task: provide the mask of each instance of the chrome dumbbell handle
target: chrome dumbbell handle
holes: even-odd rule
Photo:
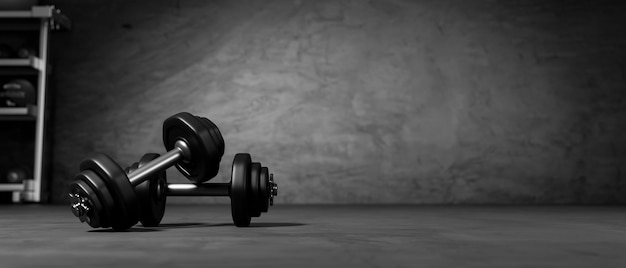
[[[230,196],[230,183],[213,183],[193,184],[189,183],[181,184],[167,184],[166,191],[166,196]]]
[[[198,184],[184,183],[180,184],[174,183],[168,183],[165,192],[167,196],[230,196],[231,183],[208,183]],[[270,174],[270,192],[269,190],[270,205],[273,205],[273,198],[278,195],[278,185],[273,178],[273,174]]]
[[[128,173],[128,178],[130,182],[133,186],[137,186],[155,174],[164,170],[174,165],[180,161],[188,161],[190,158],[191,152],[186,142],[179,140],[175,143],[174,148],[166,153],[143,165],[129,174]]]

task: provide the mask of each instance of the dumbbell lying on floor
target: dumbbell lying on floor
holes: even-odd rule
[[[135,190],[140,202],[140,214],[139,221],[145,226],[155,226],[159,224],[163,216],[167,196],[229,196],[231,200],[231,212],[234,224],[240,227],[249,226],[252,217],[259,217],[262,212],[267,212],[270,205],[273,205],[273,197],[277,195],[278,186],[273,179],[273,174],[270,174],[267,167],[262,167],[260,163],[251,162],[250,154],[237,154],[234,158],[232,168],[231,181],[227,183],[178,184],[168,184],[165,171],[156,173],[149,179],[136,186]],[[159,157],[159,154],[151,153],[144,155],[141,160],[125,170],[129,175]]]
[[[220,161],[224,151],[224,144],[222,136],[216,126],[206,118],[197,117],[187,113],[179,113],[165,120],[163,126],[163,141],[168,152],[137,170],[132,175],[127,175],[121,167],[107,155],[97,154],[82,161],[80,165],[80,171],[70,185],[70,198],[73,214],[82,221],[87,223],[92,227],[110,227],[120,230],[125,230],[136,224],[139,216],[139,205],[135,191],[133,187],[148,179],[154,174],[176,165],[177,169],[190,180],[196,182],[201,182],[211,179],[217,174]]]
[[[219,163],[224,152],[224,142],[218,128],[208,119],[194,116],[188,113],[179,113],[165,120],[163,127],[163,138],[167,153],[152,160],[133,170],[128,174],[114,161],[105,154],[97,154],[83,161],[80,165],[80,171],[70,185],[70,191],[69,195],[73,214],[83,222],[87,222],[92,227],[111,227],[118,230],[125,230],[136,224],[141,216],[140,204],[143,200],[138,200],[134,187],[138,186],[174,165],[185,176],[196,184],[207,181],[216,176],[219,168]],[[159,219],[156,223],[146,221],[146,225],[158,224]]]

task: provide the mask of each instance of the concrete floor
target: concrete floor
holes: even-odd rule
[[[0,207],[0,267],[122,267],[237,267],[246,266],[269,267],[626,267],[626,215],[622,207],[489,207],[437,206],[278,206],[253,221],[253,228],[237,228],[231,226],[229,206],[169,206],[162,226],[157,228],[135,228],[127,232],[113,232],[106,230],[94,230],[76,220],[66,206],[8,205]]]

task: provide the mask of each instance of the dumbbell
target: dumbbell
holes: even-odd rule
[[[127,174],[115,161],[105,154],[96,154],[82,161],[80,165],[80,172],[74,177],[74,181],[70,185],[70,190],[69,194],[72,212],[82,222],[86,222],[92,227],[111,227],[117,230],[125,230],[136,224],[139,216],[139,205],[134,187],[149,179],[154,175],[174,165],[185,176],[190,180],[197,183],[203,182],[215,177],[219,169],[219,163],[224,152],[224,141],[218,129],[210,120],[187,113],[179,113],[165,120],[163,126],[163,139],[165,147],[168,152],[139,167],[131,173]]]
[[[252,162],[250,154],[238,154],[234,157],[230,182],[224,183],[180,184],[168,184],[165,171],[159,172],[134,189],[140,198],[140,207],[141,215],[139,219],[144,226],[157,226],[164,215],[166,196],[229,196],[231,200],[231,212],[234,224],[239,227],[245,227],[250,225],[251,217],[259,217],[262,212],[267,212],[270,205],[273,205],[273,198],[277,195],[278,186],[273,179],[273,174],[270,174],[267,167],[262,167],[260,163]],[[143,155],[140,160],[125,170],[128,174],[132,174],[143,166],[160,157],[159,154],[151,153]]]

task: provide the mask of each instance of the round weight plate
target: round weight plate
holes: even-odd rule
[[[202,117],[201,118],[202,120],[210,131],[211,136],[216,145],[217,148],[220,153],[220,155],[223,155],[225,148],[225,144],[223,138],[219,129],[213,122],[206,118]]]
[[[179,171],[191,181],[198,183],[204,182],[216,176],[219,169],[219,163],[223,154],[219,149],[219,145],[216,145],[212,138],[209,130],[201,119],[188,113],[184,112],[172,116],[165,120],[163,126],[163,139],[165,147],[169,152],[174,148],[176,141],[181,140],[187,144],[191,151],[191,159],[188,161],[181,161],[175,165]]]
[[[238,227],[246,227],[250,225],[251,218],[248,212],[248,202],[247,200],[249,184],[251,159],[250,154],[236,154],[233,161],[231,177],[231,187],[230,191],[231,205],[231,212],[234,224]]]
[[[139,209],[135,192],[128,178],[121,167],[108,156],[104,154],[97,154],[85,160],[80,165],[80,171],[91,170],[97,174],[105,183],[116,205],[115,216],[111,220],[111,228],[118,230],[127,230],[138,222]]]
[[[165,190],[167,186],[166,172],[165,170],[154,175],[150,178],[135,187],[135,191],[140,205],[140,210],[139,221],[146,227],[153,227],[158,226],[162,219],[164,214],[166,202],[166,197]],[[144,154],[144,155],[136,166],[134,165],[130,167],[128,174],[139,168],[160,156],[159,154],[153,153]]]
[[[222,137],[220,132],[216,125],[208,119],[203,117],[197,117],[204,125],[208,129],[214,145],[217,150],[219,157],[216,162],[208,163],[209,166],[210,164],[214,170],[219,170],[219,165],[225,149],[223,137]],[[210,180],[212,178],[208,178],[204,181]]]
[[[69,193],[71,205],[78,203],[85,203],[89,207],[89,211],[82,215],[77,215],[72,207],[72,211],[76,217],[77,217],[83,222],[87,222],[92,228],[104,227],[102,228],[109,227],[108,217],[107,213],[94,190],[85,181],[78,179],[70,184],[70,191]],[[87,200],[85,202],[79,201],[82,197]]]
[[[115,218],[120,216],[115,212],[116,205],[115,201],[112,196],[107,186],[103,180],[94,172],[90,170],[85,170],[75,175],[75,180],[81,180],[88,184],[94,192],[96,197],[100,202],[102,206],[103,217],[101,217],[101,222],[100,227],[107,228],[105,227],[110,227]]]
[[[250,170],[250,181],[248,194],[249,210],[249,215],[252,217],[259,217],[261,213],[260,206],[260,190],[259,186],[260,186],[259,182],[261,170],[261,164],[256,162],[251,163]]]
[[[261,212],[267,212],[269,207],[270,188],[269,177],[269,172],[267,167],[262,167],[261,169],[259,183],[260,197],[259,201],[260,207]]]

